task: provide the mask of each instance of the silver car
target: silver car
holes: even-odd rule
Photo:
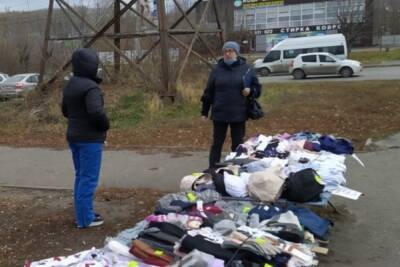
[[[39,74],[37,73],[27,73],[25,74],[19,74],[9,77],[5,82],[0,85],[0,97],[5,98],[10,98],[20,96],[24,93],[32,90],[37,86],[39,79]]]
[[[2,73],[0,73],[0,84],[4,83],[9,77],[8,74]]]
[[[310,75],[334,75],[332,74],[340,75],[345,78],[353,76],[355,74],[359,74],[362,70],[362,66],[359,61],[344,59],[344,60],[337,58],[333,55],[329,53],[320,52],[316,53],[301,54],[296,57],[293,62],[289,63],[289,72],[293,75],[294,79],[302,79]]]

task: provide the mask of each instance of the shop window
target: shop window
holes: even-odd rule
[[[289,6],[279,6],[279,12],[281,13],[285,13],[289,12]]]
[[[308,14],[310,15],[304,15],[303,14],[302,19],[305,20],[313,19],[313,14]]]
[[[308,26],[313,25],[313,20],[312,19],[310,20],[303,20],[302,22],[302,26]]]
[[[280,17],[279,20],[280,22],[289,21],[289,17],[287,16],[285,17]]]
[[[279,27],[289,27],[289,21],[280,21],[279,23]]]
[[[257,13],[256,16],[256,23],[266,23],[266,13]]]
[[[335,24],[339,22],[338,19],[339,18],[328,18],[327,20],[327,24]]]
[[[301,20],[291,20],[290,22],[290,26],[293,27],[299,27],[303,24],[301,24]]]
[[[260,23],[262,24],[256,24],[256,28],[257,30],[262,29],[266,28],[265,27],[265,23]]]
[[[316,19],[314,20],[314,24],[326,24],[326,22],[325,18],[319,18],[321,19]]]
[[[298,5],[291,5],[290,8],[291,12],[294,11],[300,11],[301,9],[301,4],[296,4]]]
[[[290,16],[300,16],[301,14],[301,10],[291,10],[290,14],[292,15]]]
[[[246,14],[246,28],[248,29],[252,29],[254,26],[255,22],[255,18],[254,14],[252,15],[248,14],[247,16]]]

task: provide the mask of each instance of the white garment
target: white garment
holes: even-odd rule
[[[201,236],[205,237],[205,239],[213,243],[220,244],[222,244],[224,240],[224,238],[221,234],[217,232],[212,230],[212,228],[208,227],[203,227],[203,228],[191,230],[187,231],[190,236],[202,235]]]
[[[343,174],[346,172],[345,157],[344,155],[337,155],[333,153],[327,151],[315,152],[304,151],[294,151],[290,153],[288,165],[284,169],[284,173],[286,177],[291,173],[294,173],[303,170],[307,168],[311,168],[315,170],[320,176],[324,184],[324,191],[332,192],[335,189],[340,185],[346,185],[346,180]],[[299,159],[308,159],[308,162],[304,163],[300,163]]]
[[[248,196],[248,192],[247,185],[244,179],[239,176],[229,174],[228,172],[224,172],[224,182],[226,191],[230,196],[235,197],[244,197]]]
[[[258,145],[256,146],[256,150],[264,151],[267,146],[269,143],[273,138],[272,136],[259,135],[257,139],[257,143]]]

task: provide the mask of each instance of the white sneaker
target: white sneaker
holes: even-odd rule
[[[103,224],[105,222],[99,217],[95,217],[95,218],[88,226],[84,227],[80,227],[78,226],[79,229],[81,229],[93,227],[99,226]]]

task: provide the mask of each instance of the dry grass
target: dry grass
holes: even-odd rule
[[[266,84],[260,100],[267,114],[262,120],[249,122],[247,132],[249,136],[258,133],[272,134],[286,132],[313,131],[351,138],[361,150],[367,138],[380,138],[400,131],[400,104],[397,100],[400,96],[400,81],[369,81],[367,82],[358,82]],[[112,128],[109,133],[109,147],[114,148],[169,147],[167,146],[194,149],[208,149],[211,139],[211,123],[201,123],[199,118],[200,108],[200,98],[207,79],[206,72],[199,72],[192,76],[184,76],[183,82],[178,85],[178,98],[174,105],[164,104],[155,92],[143,93],[143,91],[149,91],[144,84],[135,79],[120,80],[119,82],[102,86],[104,88],[107,110],[112,122]],[[59,105],[61,95],[59,87],[39,106],[35,105],[38,99],[32,98],[22,101],[0,102],[0,119],[3,125],[0,129],[0,144],[18,146],[46,146],[61,147],[65,146],[65,120],[61,114]]]

